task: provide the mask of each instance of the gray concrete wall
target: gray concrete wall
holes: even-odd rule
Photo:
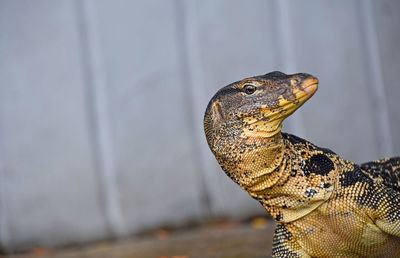
[[[121,236],[164,225],[177,225],[211,216],[243,217],[264,212],[257,202],[253,201],[224,175],[208,148],[203,134],[202,119],[207,102],[219,87],[244,77],[280,70],[287,73],[308,72],[320,78],[320,89],[312,99],[286,122],[284,130],[306,138],[321,146],[328,147],[347,158],[359,162],[400,154],[400,101],[400,89],[397,78],[400,70],[400,19],[400,1],[380,1],[256,0],[250,1],[228,0],[191,0],[109,1],[104,0],[26,1],[0,0],[0,245],[9,251],[40,245],[60,245]]]

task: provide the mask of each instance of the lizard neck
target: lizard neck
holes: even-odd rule
[[[256,198],[265,193],[265,191],[269,189],[279,182],[286,178],[284,175],[289,156],[285,154],[285,150],[284,141],[281,133],[279,132],[269,137],[260,137],[258,136],[246,138],[240,145],[252,146],[245,148],[248,150],[243,155],[242,160],[241,158],[238,165],[239,171],[239,176],[238,181],[239,185],[251,195]]]
[[[325,202],[330,199],[334,190],[335,181],[328,178],[321,180],[320,175],[309,175],[308,171],[309,160],[305,160],[300,153],[313,152],[321,152],[318,150],[313,150],[305,148],[299,149],[293,145],[290,141],[283,139],[283,157],[279,167],[275,170],[280,171],[278,181],[270,187],[257,192],[249,192],[251,196],[259,200],[268,212],[274,217],[277,222],[284,223],[292,222],[302,218],[321,206]],[[337,168],[331,171],[336,174]]]
[[[223,144],[219,144],[220,148],[215,152],[219,163],[228,176],[237,183],[254,198],[260,202],[270,214],[274,217],[277,222],[291,222],[300,219],[316,209],[329,199],[333,191],[333,182],[327,179],[325,181],[321,180],[320,175],[311,175],[305,172],[307,160],[303,158],[301,153],[306,153],[323,152],[312,148],[310,144],[303,144],[300,147],[288,141],[287,136],[283,137],[282,133],[279,132],[269,137],[265,137],[255,134],[249,135],[245,135],[239,139],[237,138],[223,138]],[[224,140],[229,139],[232,141]]]
[[[313,211],[329,199],[333,191],[333,187],[328,188],[317,184],[314,182],[321,182],[307,173],[305,168],[306,160],[302,157],[301,152],[310,152],[313,150],[307,149],[297,150],[290,141],[284,139],[280,132],[270,137],[249,137],[241,144],[246,146],[246,150],[243,154],[238,165],[238,184],[254,198],[260,201],[269,213],[279,222],[291,222],[300,219]]]

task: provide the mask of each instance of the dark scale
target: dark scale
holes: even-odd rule
[[[308,197],[313,197],[314,195],[318,193],[318,191],[314,189],[307,189],[305,193],[306,197],[310,198]]]
[[[355,166],[354,169],[353,169],[342,174],[339,180],[341,184],[341,186],[346,187],[352,186],[356,184],[357,182],[364,183],[372,184],[373,182],[374,181],[370,178],[365,174],[364,174],[358,166]]]
[[[304,170],[305,174],[308,176],[312,173],[322,175],[324,176],[334,169],[334,165],[332,161],[324,154],[317,154],[315,155],[314,155],[309,159],[305,161],[305,165]]]
[[[397,192],[400,192],[400,184],[399,186],[400,178],[400,156],[395,158],[387,159],[369,162],[360,165],[360,168],[373,178],[380,181],[385,185],[391,188]]]

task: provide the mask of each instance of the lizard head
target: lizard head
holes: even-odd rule
[[[246,189],[254,189],[254,182],[269,182],[268,186],[274,184],[281,176],[282,171],[272,173],[283,159],[282,144],[282,137],[279,137],[283,120],[290,115],[315,93],[318,86],[318,80],[313,76],[302,73],[289,75],[279,72],[273,72],[260,76],[250,77],[223,87],[211,99],[206,110],[204,120],[204,126],[207,142],[222,168],[232,179]],[[260,179],[260,175],[269,176],[269,179]]]
[[[213,97],[209,103],[206,110],[204,120],[204,127],[208,143],[211,148],[216,137],[250,137],[254,136],[271,137],[280,132],[283,120],[290,115],[296,110],[314,94],[318,86],[318,80],[309,74],[301,73],[290,75],[275,71],[261,76],[250,77],[228,85],[220,89]]]

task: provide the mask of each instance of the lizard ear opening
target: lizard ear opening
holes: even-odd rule
[[[221,106],[218,102],[215,102],[212,106],[213,115],[216,122],[220,123],[224,121],[224,116],[222,111]]]
[[[223,112],[222,111],[221,104],[217,102],[212,102],[214,103],[209,103],[209,105],[207,108],[204,119],[204,128],[208,144],[212,147],[212,142],[214,141],[213,130],[220,127],[221,124],[225,121]]]

